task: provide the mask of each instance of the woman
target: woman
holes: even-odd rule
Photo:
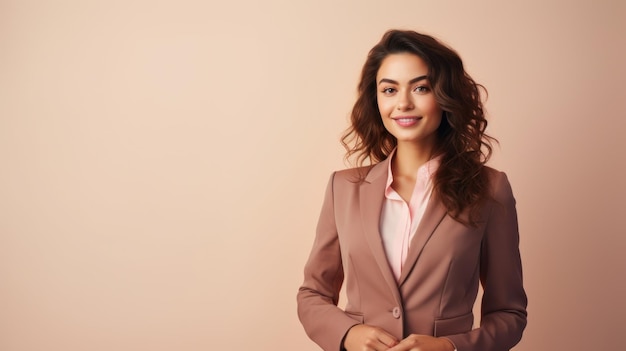
[[[491,138],[485,134],[486,125],[478,86],[464,70],[461,59],[454,51],[429,36],[410,31],[392,30],[369,52],[358,87],[359,95],[352,112],[351,125],[342,141],[350,156],[356,155],[359,167],[333,173],[329,181],[313,247],[304,271],[305,278],[297,296],[299,317],[309,337],[325,350],[453,351],[507,351],[519,341],[526,324],[526,295],[523,287],[515,201],[506,175],[485,165],[491,153]],[[472,308],[477,295],[479,280],[484,288],[480,326],[473,328]],[[339,292],[345,278],[347,301],[345,311],[337,307]],[[366,160],[373,165],[363,166]]]

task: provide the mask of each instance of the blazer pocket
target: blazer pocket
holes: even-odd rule
[[[438,337],[469,332],[473,326],[474,317],[472,312],[461,316],[450,318],[440,319],[436,319],[434,325],[434,336]]]
[[[364,323],[364,317],[362,313],[345,311],[345,314],[349,317],[362,324]]]

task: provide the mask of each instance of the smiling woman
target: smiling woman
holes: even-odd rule
[[[358,87],[359,96],[353,109],[350,127],[342,140],[349,156],[356,156],[358,167],[332,173],[318,223],[316,240],[304,270],[305,278],[298,294],[299,317],[309,337],[325,350],[426,351],[485,351],[508,350],[519,342],[526,324],[527,299],[523,285],[515,201],[506,175],[485,165],[491,154],[491,137],[485,134],[486,122],[478,87],[465,71],[461,60],[455,52],[432,37],[411,31],[392,30],[369,52]],[[473,329],[472,308],[481,282],[484,290],[480,327]],[[345,310],[336,306],[345,277],[347,300]]]

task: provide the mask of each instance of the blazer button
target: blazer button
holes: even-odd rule
[[[392,311],[392,314],[394,318],[399,319],[401,316],[401,312],[399,307],[394,307]]]

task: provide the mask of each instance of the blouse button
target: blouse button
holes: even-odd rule
[[[400,318],[401,314],[400,308],[398,307],[394,307],[392,311],[392,313],[393,317],[397,319]]]

